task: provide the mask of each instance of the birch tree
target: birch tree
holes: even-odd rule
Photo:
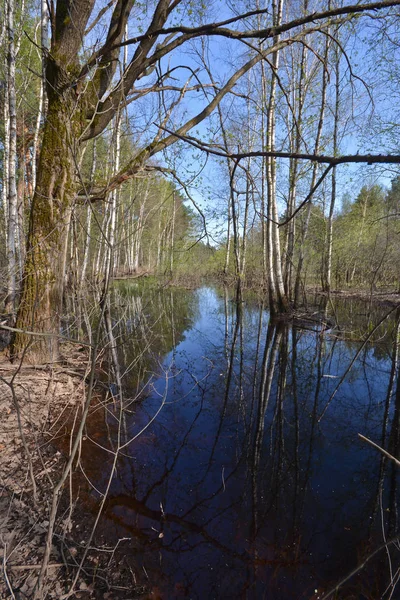
[[[275,150],[276,122],[276,107],[277,73],[279,66],[279,49],[272,54],[272,72],[267,109],[266,132],[266,150],[270,155],[266,160],[267,188],[267,227],[268,283],[270,311],[272,315],[288,312],[289,306],[288,297],[285,291],[282,271],[281,244],[278,227],[278,212],[276,192],[276,160],[273,154]],[[282,20],[283,0],[278,0],[273,6],[273,25],[278,28]],[[276,46],[279,42],[279,35],[273,39]]]
[[[14,19],[15,9],[14,0],[8,0],[6,4],[7,10],[7,35],[8,39],[7,58],[7,83],[6,88],[7,92],[6,101],[8,108],[7,114],[9,121],[9,126],[6,133],[9,137],[7,157],[8,161],[8,166],[7,173],[8,177],[7,194],[8,214],[7,243],[8,274],[7,281],[7,296],[5,304],[5,308],[6,312],[12,312],[14,308],[14,304],[16,289],[16,271],[17,267],[16,252],[17,208],[17,118],[16,99],[15,76],[16,64],[15,66],[16,57]]]
[[[121,109],[128,104],[131,108],[146,95],[170,86],[167,78],[157,79],[155,67],[191,40],[204,36],[212,36],[253,47],[253,56],[241,58],[238,66],[228,77],[211,100],[205,99],[198,112],[174,126],[170,116],[186,94],[194,76],[189,64],[189,80],[175,87],[176,96],[165,109],[159,128],[141,144],[128,162],[107,181],[100,182],[92,194],[92,201],[100,201],[127,180],[152,167],[150,158],[182,139],[196,126],[209,117],[242,76],[268,56],[277,67],[281,50],[331,23],[370,11],[383,9],[400,4],[400,0],[388,0],[336,7],[318,12],[311,12],[287,21],[283,20],[281,1],[273,5],[273,22],[262,29],[246,29],[246,20],[259,14],[269,15],[270,7],[243,12],[222,21],[191,26],[182,23],[185,13],[177,12],[185,6],[183,0],[159,0],[149,7],[148,17],[139,21],[135,0],[120,0],[108,5],[108,32],[93,46],[93,29],[98,21],[96,0],[59,0],[50,4],[51,40],[46,58],[45,75],[48,107],[44,126],[34,194],[32,202],[24,274],[12,353],[17,356],[31,339],[30,361],[53,361],[58,355],[60,320],[62,312],[63,279],[69,220],[72,205],[82,190],[76,168],[81,149],[87,141],[102,134]],[[269,160],[269,182],[268,237],[272,258],[269,265],[270,293],[273,309],[279,311],[288,309],[281,270],[277,210],[274,186],[274,114],[275,91],[274,74],[270,90],[267,129]],[[118,69],[122,44],[130,46],[129,62],[120,77]],[[126,25],[131,16],[131,31],[144,31],[123,42]],[[147,90],[139,84],[142,78],[149,83]],[[32,338],[25,332],[33,328],[37,334]]]

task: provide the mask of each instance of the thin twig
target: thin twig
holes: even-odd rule
[[[0,330],[2,329],[8,331],[16,333],[20,333],[26,335],[44,337],[58,337],[59,339],[83,346],[92,347],[91,344],[78,340],[61,335],[55,336],[54,333],[48,332],[37,332],[11,327],[0,323]]]
[[[335,593],[348,581],[355,575],[365,567],[365,565],[381,551],[391,545],[395,543],[399,540],[400,536],[398,535],[382,544],[377,548],[363,560],[363,562],[359,565],[340,581],[320,599],[323,600],[327,600]]]
[[[14,571],[37,570],[41,568],[41,564],[34,564],[30,565],[8,565],[8,568],[13,571]],[[60,568],[65,566],[64,563],[52,563],[47,566],[48,570],[50,568]]]
[[[12,598],[16,600],[16,598],[10,581],[8,577],[6,566],[7,562],[7,544],[3,542],[4,549],[3,564],[3,570],[4,578]]]

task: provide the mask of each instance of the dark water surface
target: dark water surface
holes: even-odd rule
[[[342,331],[323,331],[314,324],[270,326],[267,309],[248,298],[238,306],[226,291],[206,287],[195,291],[148,289],[126,284],[117,286],[114,293],[114,320],[125,395],[123,413],[118,405],[108,410],[104,426],[97,415],[84,447],[87,472],[98,491],[106,488],[113,456],[110,452],[99,452],[98,444],[121,450],[100,526],[109,543],[118,543],[124,561],[137,571],[138,581],[146,583],[158,598],[295,600],[321,598],[385,541],[398,534],[398,479],[395,464],[357,437],[359,432],[399,457],[400,386],[398,382],[397,348],[398,324],[395,311],[372,336],[375,341],[362,346],[361,336],[372,329],[386,309],[370,315],[366,304],[340,304],[335,307]],[[400,550],[394,545],[378,554],[333,597],[359,599],[400,598],[400,587],[393,589],[399,575]],[[349,372],[344,376],[357,352],[358,356]],[[91,491],[94,507],[99,495]]]

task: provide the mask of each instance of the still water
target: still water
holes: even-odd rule
[[[117,543],[123,561],[158,598],[306,600],[322,598],[381,545],[398,533],[398,478],[396,465],[358,437],[358,432],[400,457],[400,385],[398,381],[397,339],[399,330],[395,310],[374,333],[373,328],[388,309],[373,314],[362,303],[337,304],[334,308],[340,328],[324,329],[315,322],[270,326],[267,308],[248,297],[238,305],[227,291],[206,287],[194,291],[154,289],[122,284],[114,288],[114,322],[124,393],[122,406],[115,402],[107,408],[104,428],[99,425],[98,411],[84,447],[90,479],[97,490],[104,491],[109,477],[112,452],[99,452],[99,444],[120,454],[100,525],[109,543]],[[400,550],[394,543],[372,559],[331,597],[350,599],[400,598],[400,586],[394,587],[399,576]],[[94,507],[100,497],[94,488],[91,492]],[[371,341],[362,345],[366,332],[372,332]]]

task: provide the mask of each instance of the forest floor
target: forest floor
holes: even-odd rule
[[[3,576],[0,580],[0,599],[13,598],[20,600],[32,598],[44,551],[52,492],[65,464],[66,454],[60,441],[71,429],[71,419],[79,413],[85,401],[87,356],[80,347],[64,344],[62,362],[53,367],[11,364],[5,353],[0,355],[0,560]],[[46,591],[46,598],[59,599],[66,592],[79,557],[82,553],[81,546],[90,526],[85,514],[71,519],[68,512],[68,502],[64,503],[65,514],[59,521],[51,552]],[[112,576],[120,592],[114,591],[105,579],[100,585],[84,571],[71,598],[100,598],[106,600],[139,597],[141,591],[133,585],[129,585],[126,577],[113,565]],[[400,294],[383,292],[372,295],[372,301],[394,307],[400,303]],[[331,295],[370,301],[370,294],[362,290],[334,290]],[[98,571],[107,571],[109,560],[92,554],[90,558]],[[316,288],[307,291],[316,294],[323,294]]]
[[[66,355],[62,363],[54,368],[12,364],[4,354],[0,356],[0,559],[2,563],[3,578],[0,584],[0,598],[31,598],[36,581],[44,551],[46,533],[48,528],[48,510],[53,488],[66,460],[52,443],[63,431],[72,411],[85,401],[85,381],[82,357],[74,348],[66,347],[64,351]],[[59,550],[53,545],[50,561],[48,584],[48,598],[60,598],[65,590],[60,573],[63,562]]]
[[[62,346],[62,360],[54,367],[12,364],[6,355],[0,353],[0,561],[2,573],[0,580],[0,598],[22,600],[33,598],[44,551],[49,522],[49,511],[54,487],[58,481],[68,458],[70,434],[74,420],[78,422],[86,399],[88,358],[82,348],[68,344]],[[57,600],[69,592],[72,580],[86,547],[85,540],[89,539],[93,520],[87,506],[81,506],[70,501],[71,482],[67,479],[64,495],[61,500],[44,591],[41,598]],[[101,549],[91,547],[70,599],[91,598],[106,600],[136,599],[145,594],[145,588],[135,585],[133,574],[118,565],[118,553],[104,543]],[[97,391],[93,400],[95,405],[101,400],[102,392]]]

